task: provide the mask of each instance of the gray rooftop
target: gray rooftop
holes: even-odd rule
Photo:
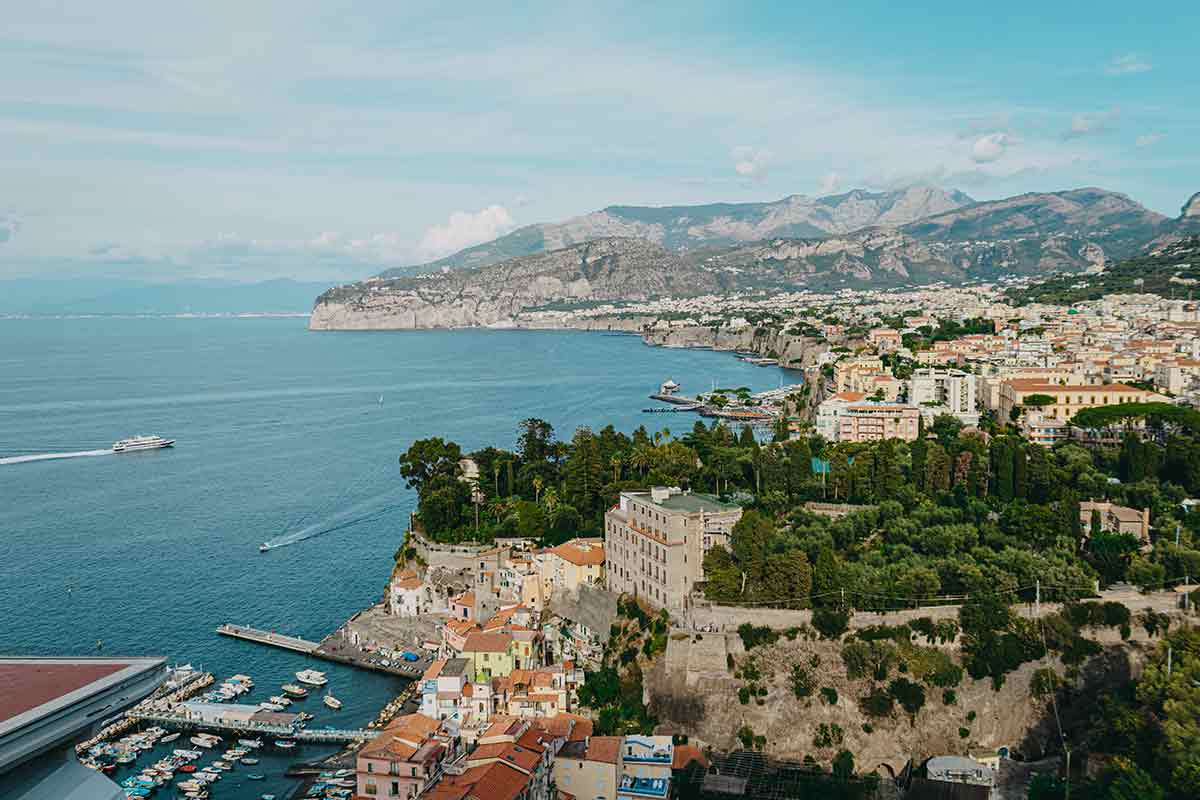
[[[737,510],[739,506],[721,501],[716,496],[698,493],[682,493],[672,495],[663,501],[654,504],[668,510],[686,513],[716,513]],[[650,499],[648,494],[645,499]]]

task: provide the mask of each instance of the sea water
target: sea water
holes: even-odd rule
[[[415,500],[398,475],[397,458],[415,438],[438,436],[459,442],[465,451],[490,444],[511,449],[519,421],[532,415],[549,420],[563,439],[580,426],[689,430],[696,416],[641,414],[649,394],[670,377],[688,393],[708,390],[713,384],[764,389],[799,380],[799,374],[748,365],[729,354],[648,347],[636,336],[554,331],[308,332],[301,318],[158,318],[0,319],[0,653],[36,655],[162,655],[174,663],[190,662],[223,678],[238,672],[252,675],[257,688],[242,701],[260,703],[307,665],[325,671],[345,709],[335,713],[320,703],[320,691],[293,706],[316,714],[312,726],[362,727],[404,685],[394,679],[215,634],[216,626],[226,621],[320,640],[357,610],[378,601]],[[306,746],[286,754],[263,751],[261,764],[228,772],[213,796],[251,799],[266,791],[283,795],[295,781],[281,777],[286,764],[331,753],[333,748]],[[178,440],[171,449],[104,455],[113,441],[143,432]],[[260,542],[282,540],[295,542],[260,555]],[[253,771],[268,775],[266,781],[246,781]]]

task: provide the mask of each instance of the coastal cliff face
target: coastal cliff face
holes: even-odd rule
[[[788,334],[775,328],[747,326],[736,328],[723,327],[715,328],[700,326],[675,327],[665,328],[651,327],[643,332],[643,339],[648,344],[666,347],[711,349],[721,351],[739,351],[752,352],[765,357],[777,358],[782,366],[799,369],[815,364],[818,356],[827,349],[827,345],[807,337]]]
[[[623,300],[645,300],[652,297],[695,294],[718,289],[714,276],[697,274],[686,261],[654,244],[638,239],[610,239],[577,245],[557,251],[512,259],[485,269],[456,271],[421,277],[388,280],[377,279],[333,289],[318,297],[309,323],[312,330],[418,329],[497,326],[512,327],[521,312],[542,306]]]

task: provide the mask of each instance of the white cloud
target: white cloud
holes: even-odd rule
[[[1096,113],[1082,113],[1073,115],[1070,127],[1063,135],[1064,139],[1077,138],[1099,134],[1107,131],[1120,114],[1120,110],[1117,106],[1109,111]]]
[[[17,232],[19,228],[19,224],[18,219],[4,215],[0,215],[0,244],[9,241]]]
[[[451,214],[446,224],[432,226],[426,230],[418,245],[419,251],[432,258],[436,258],[450,254],[467,247],[491,240],[511,230],[515,224],[510,213],[505,207],[494,204],[476,212],[455,211]]]
[[[737,146],[731,151],[735,172],[741,177],[760,182],[765,180],[773,157],[770,151],[764,149],[747,146]]]
[[[818,197],[832,194],[836,192],[840,183],[840,175],[836,172],[830,172],[821,178],[817,190]]]
[[[996,161],[1005,155],[1008,148],[1014,144],[1014,140],[1009,134],[1002,132],[993,132],[976,139],[971,150],[971,159],[977,163],[988,163]]]
[[[1165,138],[1165,134],[1159,133],[1151,133],[1138,136],[1135,143],[1137,147],[1141,148],[1153,146]]]
[[[1106,73],[1110,75],[1125,75],[1143,73],[1151,70],[1153,66],[1138,57],[1137,55],[1130,53],[1114,57],[1105,68]]]

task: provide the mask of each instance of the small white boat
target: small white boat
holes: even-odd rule
[[[262,746],[261,740],[257,739],[239,739],[237,742],[240,746],[252,749],[256,749]]]
[[[284,706],[276,703],[266,701],[259,703],[259,708],[268,711],[277,712],[281,712],[284,710]]]
[[[276,740],[274,743],[276,747],[283,749],[291,749],[295,747],[296,743],[290,740]]]
[[[297,681],[301,683],[313,686],[324,686],[328,683],[325,673],[311,669],[306,669],[295,673]]]
[[[161,743],[169,743],[174,741],[178,739],[181,733],[175,732],[162,737]]]
[[[277,695],[269,698],[270,702],[285,706],[291,705],[291,699],[285,696],[281,695]]]
[[[205,734],[198,734],[198,735],[191,737],[189,741],[196,746],[206,749],[211,749],[219,741],[219,737],[217,737]]]
[[[323,699],[324,705],[334,710],[340,710],[342,707],[342,702],[331,694],[326,694]]]
[[[285,684],[281,686],[282,691],[287,695],[294,698],[302,698],[307,696],[308,692],[303,688],[295,684]]]
[[[265,543],[261,543],[259,547],[259,552],[262,553],[268,552],[270,549],[269,545]]]

